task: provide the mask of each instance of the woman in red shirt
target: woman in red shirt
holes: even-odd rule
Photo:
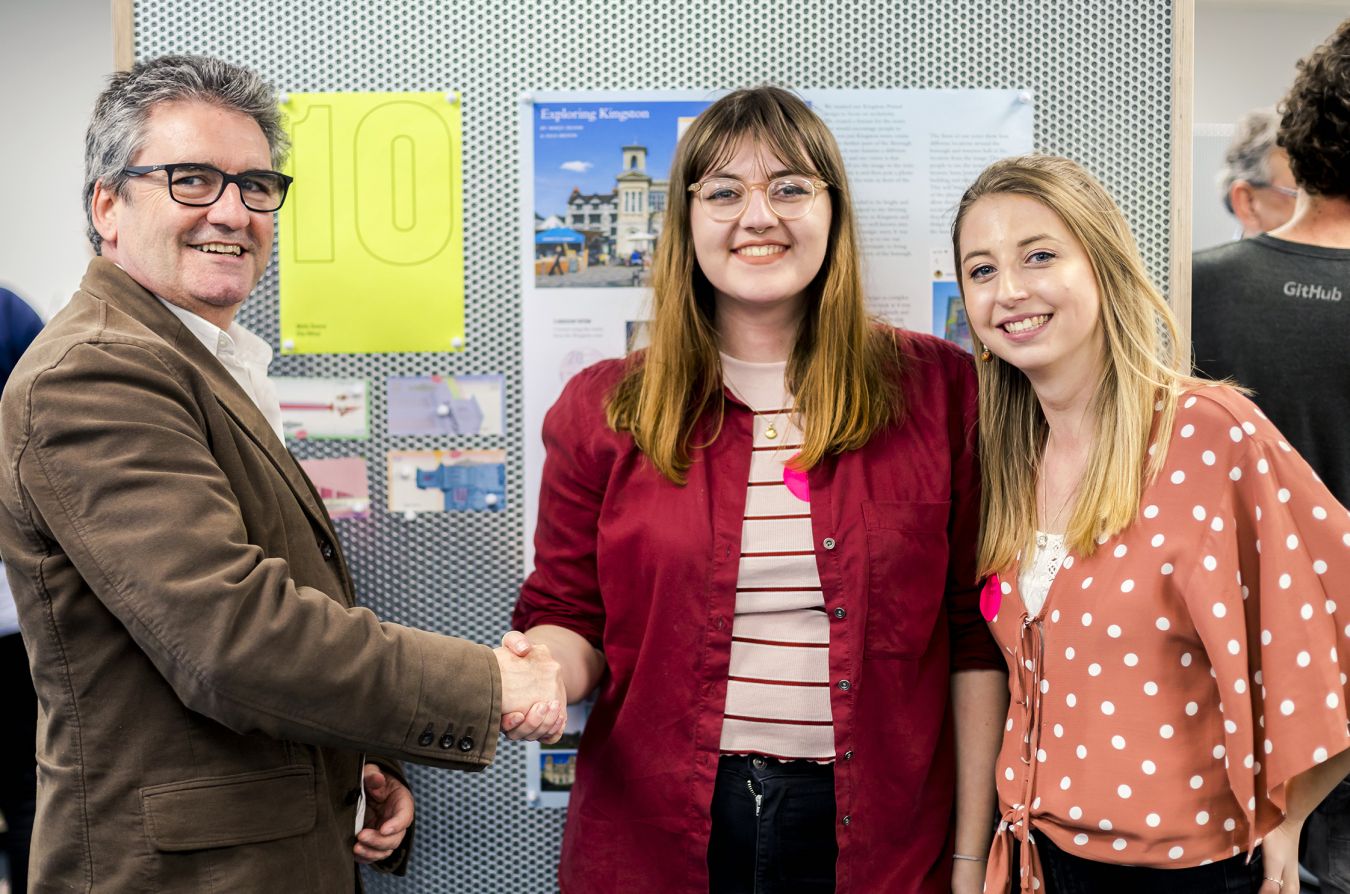
[[[548,416],[534,571],[523,586],[512,625],[559,660],[573,701],[599,689],[580,747],[559,871],[562,892],[978,892],[993,809],[990,775],[1006,687],[997,652],[979,616],[973,562],[978,493],[974,453],[974,375],[968,356],[944,341],[879,325],[865,313],[852,208],[838,147],[822,121],[792,93],[765,87],[730,94],[699,115],[679,144],[670,177],[669,204],[653,270],[652,346],[623,360],[602,362],[573,377]],[[536,736],[532,718],[512,733]]]
[[[993,848],[987,890],[1130,892],[1294,894],[1298,889],[1297,847],[1301,822],[1350,767],[1345,657],[1350,651],[1350,516],[1255,406],[1234,389],[1189,378],[1170,310],[1148,278],[1121,212],[1098,182],[1067,158],[1031,156],[1000,161],[982,173],[962,198],[953,231],[958,273],[971,328],[985,348],[979,365],[984,507],[979,564],[992,578],[982,603],[1012,671],[1015,696],[996,770],[1004,821]]]

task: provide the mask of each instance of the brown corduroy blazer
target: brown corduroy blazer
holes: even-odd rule
[[[396,772],[399,759],[458,769],[482,769],[495,756],[501,677],[488,647],[383,622],[358,606],[334,529],[311,484],[246,394],[201,343],[154,297],[111,262],[96,257],[70,304],[47,326],[11,375],[0,409],[0,551],[11,582],[39,698],[38,797],[30,891],[347,893],[360,887],[352,856],[362,753]],[[399,870],[407,857],[404,849],[383,868]]]

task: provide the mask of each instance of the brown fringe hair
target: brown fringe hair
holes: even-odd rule
[[[818,176],[829,184],[832,212],[825,262],[807,289],[807,307],[787,367],[787,384],[795,398],[795,413],[804,423],[804,445],[793,465],[808,470],[831,454],[861,447],[878,430],[903,418],[904,409],[897,381],[904,364],[893,334],[870,318],[865,308],[854,218],[842,158],[831,132],[800,98],[781,88],[763,86],[734,92],[713,103],[691,125],[677,147],[670,175],[666,217],[652,272],[650,345],[630,356],[627,372],[607,399],[607,423],[616,431],[627,431],[659,472],[676,484],[685,484],[695,430],[707,430],[709,443],[720,433],[724,403],[713,288],[698,266],[691,235],[689,185],[729,160],[745,140],[774,153],[792,170]],[[712,427],[699,426],[706,417]]]

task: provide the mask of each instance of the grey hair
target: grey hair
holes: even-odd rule
[[[178,101],[204,101],[252,117],[268,142],[273,168],[280,169],[290,149],[273,88],[254,71],[212,57],[185,55],[166,55],[136,63],[129,71],[112,74],[109,85],[97,99],[86,136],[83,199],[87,221],[87,234],[96,254],[101,254],[102,238],[93,225],[92,202],[95,185],[100,182],[118,196],[124,196],[128,178],[124,170],[144,144],[146,123],[153,108],[160,103]]]
[[[1233,213],[1230,195],[1232,185],[1240,179],[1255,185],[1269,185],[1271,174],[1269,163],[1270,154],[1275,148],[1280,121],[1280,117],[1273,108],[1259,108],[1245,113],[1236,123],[1234,137],[1225,154],[1225,164],[1218,177],[1222,200],[1229,213]]]

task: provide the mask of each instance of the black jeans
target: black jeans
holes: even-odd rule
[[[1314,812],[1305,825],[1304,834],[1307,850],[1305,864],[1320,880],[1322,894],[1350,894],[1350,777],[1339,783]]]
[[[1055,846],[1045,834],[1037,834],[1035,839],[1045,878],[1046,894],[1138,894],[1150,892],[1161,894],[1255,894],[1263,879],[1261,853],[1259,847],[1248,865],[1245,853],[1207,865],[1174,869],[1108,864],[1072,855]],[[1013,879],[1018,878],[1017,852],[1015,848]]]
[[[712,805],[712,830],[708,854],[711,894],[832,894],[835,884],[836,840],[833,765],[802,761],[782,762],[759,756],[724,756],[719,763]]]
[[[0,691],[5,693],[0,702],[0,731],[0,810],[9,829],[0,835],[0,847],[8,857],[11,891],[26,892],[29,851],[35,808],[36,784],[35,744],[36,736],[37,706],[27,658],[20,634],[0,636]]]

